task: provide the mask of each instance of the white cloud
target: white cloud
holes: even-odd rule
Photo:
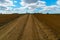
[[[15,12],[21,13],[19,12],[24,13],[26,13],[26,11],[31,13],[32,12],[36,12],[34,11],[38,8],[42,8],[38,11],[40,12],[44,12],[47,13],[47,12],[51,13],[52,11],[52,13],[56,12],[60,12],[59,9],[60,11],[60,0],[58,0],[56,1],[56,5],[47,6],[45,1],[37,0],[28,0],[30,1],[26,0],[21,0],[20,4],[23,6],[19,8],[14,8],[12,12],[12,7],[10,6],[15,6],[11,0],[5,0],[5,2],[1,0],[0,3],[1,1],[0,6],[4,7],[6,11],[7,9],[8,13],[10,10],[12,13]],[[15,1],[13,2],[17,3],[17,1]],[[3,2],[5,3],[2,3]],[[5,8],[5,7],[6,7],[7,8]]]
[[[58,7],[59,6],[53,5],[49,6],[47,6],[43,7],[43,9],[39,11],[43,13],[45,12],[46,14],[47,12],[51,12],[55,11]]]
[[[18,13],[16,12],[21,13],[26,13],[26,7],[21,7],[19,8],[14,8],[12,12],[13,13]]]
[[[14,6],[13,1],[9,0],[0,0],[0,13],[3,12],[1,13],[5,13],[9,11],[12,12],[9,10],[12,10],[12,6]]]
[[[1,5],[6,6],[14,6],[13,2],[10,0],[5,0],[3,4],[1,0],[0,6],[3,6]]]
[[[48,13],[46,12],[53,13],[59,13],[60,11],[59,12],[60,8],[60,0],[57,0],[56,5],[47,6],[43,7],[43,9],[38,12],[43,12]]]
[[[59,5],[60,7],[60,0],[57,0],[57,5]]]
[[[44,1],[40,1],[38,0],[35,2],[28,3],[28,0],[21,0],[23,1],[19,3],[24,7],[26,7],[30,10],[35,10],[36,8],[40,8],[45,7],[45,2]],[[33,1],[35,0],[30,0]]]
[[[2,0],[4,1],[0,0],[0,12],[1,10],[5,12],[5,11],[10,10],[11,10],[12,6],[16,6],[12,3],[14,2],[10,0]]]
[[[28,4],[33,3],[35,3],[39,0],[21,0],[24,2]]]
[[[28,9],[33,11],[34,10],[38,8],[43,8],[38,12],[57,12],[55,11],[60,10],[60,0],[57,0],[56,5],[47,6],[45,1],[41,1],[39,0],[35,2],[31,3],[33,2],[28,3],[28,0],[23,0],[19,3],[24,7],[27,7]],[[35,0],[30,0],[33,1]]]

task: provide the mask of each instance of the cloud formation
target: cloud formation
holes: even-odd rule
[[[17,3],[19,1],[15,0],[13,4],[13,1],[11,0],[0,0],[0,10],[2,11],[6,10],[4,11],[10,12],[11,10],[12,14],[14,12],[20,13],[33,12],[43,12],[41,13],[45,12],[44,13],[50,12],[48,13],[52,13],[56,12],[54,13],[58,12],[59,14],[60,10],[59,12],[60,8],[60,0],[57,0],[55,5],[46,6],[48,5],[46,5],[46,1],[36,0],[21,0],[20,4],[21,6],[16,8],[12,8],[16,5],[14,3]],[[39,11],[36,11],[37,10]]]
[[[57,2],[57,6],[58,4],[60,7],[60,0],[57,0],[56,4]]]
[[[24,1],[26,3],[30,4],[31,3],[35,3],[39,0],[32,0],[34,1],[30,0],[21,0]]]
[[[29,1],[28,0],[22,0],[20,3],[24,7],[28,8],[29,10],[34,10],[38,8],[41,8],[41,10],[39,12],[46,12],[46,13],[50,11],[50,12],[56,12],[57,10],[60,10],[59,8],[60,8],[60,0],[58,0],[56,1],[56,5],[47,6],[45,1],[41,1],[41,0],[29,0]],[[29,1],[30,1],[30,2]]]
[[[46,12],[55,13],[59,13],[60,7],[60,0],[57,0],[56,5],[46,6],[41,10],[39,11],[41,12],[45,12],[48,13]]]
[[[13,2],[10,0],[0,0],[0,10],[4,10],[2,9],[7,10],[9,10],[9,7],[14,6]]]
[[[28,9],[34,9],[39,7],[44,7],[45,6],[45,2],[42,1],[39,1],[39,0],[33,0],[33,1],[31,0],[32,2],[30,2],[28,0],[23,0],[20,4],[24,7],[27,7]],[[29,2],[29,3],[28,2]]]

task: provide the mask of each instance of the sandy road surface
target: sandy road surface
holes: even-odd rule
[[[44,25],[37,19],[32,15],[30,14],[31,15],[27,15],[29,14],[22,16],[15,20],[11,22],[6,25],[2,26],[6,28],[1,29],[0,32],[0,40],[58,40],[58,39],[54,33],[53,33],[51,29],[49,29],[49,27]]]
[[[48,29],[48,27],[44,25],[39,21],[37,21],[39,20],[35,18],[31,15],[29,15],[29,17],[24,29],[24,30],[21,37],[20,36],[19,40],[58,40],[58,39],[54,33],[53,33],[51,29]]]
[[[32,34],[33,34],[32,28],[33,26],[33,21],[31,15],[29,15],[29,17],[25,26],[23,34],[21,39],[18,40],[33,40]]]
[[[1,29],[0,32],[0,40],[17,40],[18,37],[20,33],[23,28],[23,26],[24,26],[27,19],[28,15],[23,15],[25,16],[22,16],[15,20],[11,22],[6,25],[2,26],[6,28]]]

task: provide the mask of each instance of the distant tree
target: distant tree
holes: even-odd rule
[[[49,14],[48,12],[47,14]]]
[[[1,12],[0,14],[2,14]]]
[[[17,13],[12,13],[15,14],[19,14]]]

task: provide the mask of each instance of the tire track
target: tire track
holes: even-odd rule
[[[34,32],[35,30],[35,35],[37,35],[35,39],[34,37],[34,40],[49,40],[47,39],[43,39],[46,38],[46,35],[40,27],[36,22],[36,21],[33,16],[34,24],[35,22],[34,26],[35,25],[33,29],[35,29]]]
[[[23,26],[22,27],[20,34],[17,39],[17,40],[21,40],[23,35],[23,33],[25,29],[29,16],[28,14],[26,21],[25,21]]]
[[[0,27],[3,27],[3,28],[1,28],[1,30],[0,30],[0,36],[2,34],[2,30],[4,32],[5,31],[6,33],[7,29],[12,28],[8,26],[13,25],[15,23],[18,22],[19,18],[24,17],[22,16],[8,23],[9,23]],[[6,31],[5,30],[6,30]]]
[[[33,33],[33,40],[40,40],[38,31],[36,27],[35,21],[33,15],[32,17],[33,21],[33,25],[32,29]]]
[[[38,23],[39,32],[41,30],[42,33],[40,34],[43,35],[39,37],[43,37],[43,40],[57,40],[58,38],[57,39],[56,34],[55,36],[53,32],[51,32],[51,29],[47,29],[47,26],[41,25],[43,24],[36,19],[38,18],[34,18],[36,23],[37,25]],[[45,37],[44,38],[44,36],[45,36]]]
[[[17,19],[12,22],[8,23],[10,24],[4,25],[5,28],[1,30],[0,31],[0,40],[16,40],[19,34],[20,30],[20,29],[24,23],[23,21],[26,19],[27,15],[25,15]],[[21,21],[21,22],[20,23],[20,21]],[[15,33],[15,31],[16,31],[16,32]],[[13,35],[12,36],[12,34],[13,34]]]
[[[49,40],[44,38],[46,38],[46,35],[40,27],[42,27],[38,25],[34,17],[33,17],[35,25],[35,28],[37,36],[38,37],[37,40]]]
[[[32,19],[30,14],[27,22],[27,23],[25,27],[25,29],[22,36],[22,39],[19,40],[33,40],[32,34],[33,36],[32,32],[32,28],[33,26],[32,27],[33,23]]]

